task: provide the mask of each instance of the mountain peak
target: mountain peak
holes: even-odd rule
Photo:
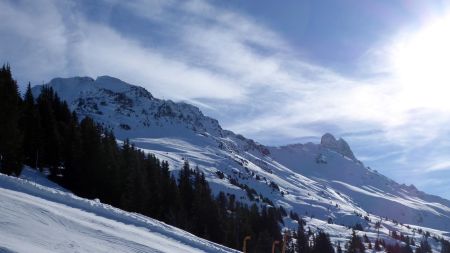
[[[101,76],[97,77],[94,83],[94,85],[98,88],[102,88],[114,91],[115,92],[124,92],[128,90],[133,87],[137,87],[134,85],[132,85],[121,80],[117,78],[105,75],[106,76]]]
[[[62,78],[62,77],[55,78],[45,85],[52,87],[54,91],[58,93],[58,95],[70,103],[82,97],[99,95],[99,92],[105,92],[110,94],[114,93],[117,94],[122,93],[125,95],[129,95],[144,97],[148,99],[153,99],[152,94],[143,88],[123,81],[117,78],[105,75],[103,76],[99,76],[95,79],[91,77],[85,76],[66,77]],[[36,85],[32,90],[34,95],[36,96],[40,93],[41,85]]]
[[[326,133],[322,136],[321,141],[321,145],[324,145],[333,144],[337,142],[336,138],[331,134],[330,133]]]
[[[324,147],[334,151],[354,160],[356,160],[356,158],[353,153],[350,147],[346,141],[344,139],[340,138],[337,140],[332,134],[328,133],[327,133],[322,136],[320,145]]]
[[[217,120],[207,117],[196,106],[181,102],[177,103],[169,100],[162,100],[155,98],[145,88],[130,84],[117,78],[105,75],[96,78],[86,77],[54,78],[46,85],[53,88],[63,100],[67,101],[69,107],[81,117],[88,116],[105,125],[122,133],[121,137],[128,138],[130,133],[134,133],[136,130],[147,131],[151,128],[154,132],[161,131],[163,127],[179,134],[186,130],[197,133],[208,133],[217,136],[221,136],[221,128]],[[32,90],[36,97],[39,93],[42,86],[35,86]]]
[[[74,83],[81,83],[90,82],[94,82],[94,80],[92,77],[86,76],[77,76],[75,77],[71,77],[67,78],[59,77],[54,78],[49,82],[56,85],[61,84],[59,85],[63,84],[66,85],[66,81],[70,81]]]

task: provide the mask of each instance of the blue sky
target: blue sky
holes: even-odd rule
[[[348,141],[359,159],[367,165],[402,183],[413,184],[425,191],[450,198],[450,103],[448,99],[450,78],[445,67],[450,66],[450,11],[444,1],[396,0],[363,1],[353,0],[218,1],[196,0],[177,1],[172,0],[26,1],[0,0],[1,60],[11,63],[15,76],[23,87],[29,81],[33,84],[43,84],[55,77],[112,75],[130,83],[144,86],[157,97],[189,102],[199,106],[206,114],[218,119],[224,127],[268,145],[277,145],[311,141],[318,142],[322,133],[329,132]]]

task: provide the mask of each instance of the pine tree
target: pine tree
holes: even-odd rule
[[[413,253],[413,251],[410,245],[409,244],[409,243],[405,245],[402,250],[402,253]]]
[[[192,217],[192,205],[194,198],[194,190],[192,186],[191,175],[191,171],[189,163],[186,159],[183,166],[183,167],[179,174],[178,187],[180,194],[180,198],[182,206],[183,212],[180,213],[181,216],[180,219],[183,220],[183,224],[180,224],[182,228],[189,229],[192,225],[192,221],[188,217]]]
[[[104,168],[102,163],[101,142],[101,130],[98,125],[94,122],[92,118],[87,117],[82,120],[80,124],[81,142],[81,162],[82,174],[86,175],[81,190],[90,198],[99,198],[99,192],[101,178],[106,174],[101,173]],[[130,174],[133,172],[131,169]]]
[[[302,220],[301,221],[299,224],[297,234],[297,248],[299,252],[303,252],[307,253],[310,252],[309,242],[309,238],[306,234]]]
[[[39,154],[41,138],[40,139],[41,128],[39,115],[36,106],[35,101],[31,90],[31,86],[32,85],[28,84],[24,97],[22,105],[22,111],[20,121],[20,129],[23,133],[23,137],[22,148],[24,159],[25,164],[33,168],[37,168],[39,165]]]
[[[78,120],[76,113],[72,113],[72,122],[68,125],[67,135],[65,139],[66,142],[64,146],[65,172],[64,170],[63,184],[74,192],[78,194],[82,193],[81,185],[84,180],[84,176],[82,168],[82,138],[79,125]],[[110,189],[112,191],[114,190]]]
[[[52,88],[44,86],[41,90],[41,92],[39,96],[36,100],[41,122],[42,135],[42,151],[39,155],[40,165],[50,168],[51,175],[54,179],[56,177],[59,171],[59,167],[61,166],[62,158],[61,154],[62,148],[62,140],[60,132],[58,128],[58,122],[56,118],[55,112],[57,105],[55,102],[55,94]]]
[[[333,253],[335,252],[330,241],[329,236],[325,233],[321,231],[320,231],[317,236],[316,236],[314,241],[314,245],[311,252],[314,253]]]
[[[342,253],[342,249],[340,243],[341,242],[338,242],[337,251],[337,253]]]
[[[259,235],[257,239],[255,247],[254,246],[252,251],[249,252],[259,253],[262,252],[271,252],[272,245],[273,241],[271,237],[267,231],[265,230],[259,234]]]
[[[100,164],[103,168],[99,176],[98,180],[100,180],[99,187],[99,191],[102,191],[101,197],[103,201],[116,205],[120,202],[117,197],[120,193],[120,166],[121,162],[120,157],[120,151],[117,145],[115,136],[112,131],[104,130],[103,133],[103,138],[101,138],[101,142],[100,147],[102,159],[101,158]],[[108,180],[103,180],[104,175],[108,175]],[[75,147],[79,144],[75,143]]]
[[[0,172],[8,174],[20,175],[22,168],[21,143],[22,137],[18,127],[19,126],[20,108],[19,108],[21,100],[18,91],[17,82],[13,80],[9,65],[5,65],[0,70]]]
[[[361,238],[357,235],[356,234],[354,230],[353,229],[352,237],[349,244],[348,251],[346,252],[351,253],[361,253],[365,252],[365,248],[363,243],[362,242]]]
[[[367,235],[368,234],[364,234],[363,239],[364,239],[364,243],[368,244],[368,249],[372,249],[372,244]]]
[[[124,142],[123,151],[123,164],[122,170],[127,172],[128,174],[125,178],[121,199],[122,206],[127,210],[137,212],[143,213],[146,204],[148,200],[149,193],[147,187],[146,189],[148,174],[147,176],[142,166],[145,158],[144,154],[136,149],[132,144],[131,146],[128,140]]]
[[[422,240],[419,247],[417,247],[415,252],[418,253],[432,253],[431,247],[426,239],[425,239],[423,240]]]
[[[376,239],[374,248],[376,251],[380,251],[381,250],[380,241],[379,239]]]
[[[441,239],[441,252],[439,253],[450,253],[450,242],[443,239]]]

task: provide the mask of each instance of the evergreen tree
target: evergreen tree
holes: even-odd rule
[[[58,123],[55,114],[55,110],[58,105],[55,99],[56,99],[55,94],[52,88],[44,86],[41,90],[41,92],[37,100],[37,105],[41,121],[42,131],[41,135],[42,137],[42,151],[39,157],[40,162],[41,166],[49,167],[52,177],[54,178],[58,175],[59,171],[62,161],[61,153],[62,149],[62,142],[61,135],[58,128]]]
[[[257,238],[256,245],[250,252],[254,253],[267,252],[271,252],[271,251],[273,240],[267,231],[268,230],[265,230],[261,232]]]
[[[450,242],[447,241],[443,239],[441,241],[441,249],[440,253],[450,253]]]
[[[143,213],[149,194],[148,190],[146,187],[147,184],[146,179],[147,178],[146,171],[142,169],[143,157],[145,157],[141,152],[137,151],[133,145],[130,145],[128,140],[124,142],[123,151],[123,157],[124,165],[123,170],[127,170],[127,175],[125,178],[121,200],[122,204],[125,209],[130,211]]]
[[[314,253],[333,253],[335,252],[330,241],[329,236],[325,233],[321,231],[320,231],[315,238],[314,243],[314,245],[311,252]]]
[[[380,241],[379,239],[376,239],[374,248],[376,251],[380,251],[381,250]]]
[[[16,81],[13,80],[9,65],[5,65],[0,70],[0,172],[8,174],[20,175],[22,168],[21,142],[22,137],[19,129],[20,107],[21,99],[19,95]]]
[[[348,251],[346,252],[351,253],[361,253],[365,252],[365,247],[361,239],[357,234],[356,236],[355,230],[353,230],[352,237],[349,244]]]
[[[179,219],[181,223],[178,225],[181,227],[188,230],[192,229],[192,224],[191,220],[187,217],[191,217],[193,215],[192,211],[193,211],[192,205],[194,198],[194,190],[192,186],[191,176],[191,172],[189,162],[185,160],[183,167],[179,174],[178,186],[178,190],[180,194],[180,198],[182,207],[182,211],[179,214]]]
[[[431,247],[426,239],[425,239],[423,240],[422,240],[419,247],[417,247],[415,252],[418,253],[432,253]]]
[[[68,127],[67,131],[67,135],[65,139],[64,152],[63,150],[65,161],[65,168],[63,180],[63,184],[77,194],[81,194],[83,191],[81,187],[84,183],[84,177],[85,175],[82,169],[82,137],[78,120],[76,113],[72,113],[72,120]],[[114,191],[114,188],[109,190]]]
[[[363,239],[364,239],[364,243],[368,244],[368,249],[372,249],[372,244],[367,235],[368,234],[364,234]]]
[[[337,253],[342,253],[342,249],[339,241],[337,248]]]
[[[303,222],[300,222],[298,227],[297,236],[297,248],[299,252],[303,252],[307,253],[311,251],[310,249],[309,242],[309,235],[308,237],[305,231]]]
[[[31,90],[31,86],[32,85],[28,84],[24,97],[22,105],[22,111],[20,119],[20,130],[22,131],[23,135],[22,150],[24,159],[24,163],[33,168],[37,168],[38,166],[40,145],[41,140],[40,135],[41,133],[40,120],[33,95]]]
[[[161,202],[161,206],[160,213],[161,219],[171,224],[175,224],[176,220],[176,210],[179,210],[181,207],[181,203],[180,196],[176,182],[175,178],[170,174],[169,169],[169,165],[167,161],[161,162],[161,175],[160,173],[161,178],[160,182]],[[158,161],[155,156],[153,158],[154,163]]]
[[[413,251],[410,245],[408,244],[407,244],[403,247],[402,252],[403,253],[413,253]]]
[[[103,201],[116,205],[120,202],[117,197],[120,193],[120,168],[121,160],[120,151],[117,145],[115,136],[112,131],[104,130],[101,140],[100,148],[102,157],[100,163],[103,168],[99,177],[98,180],[100,180],[99,185],[99,190],[102,194],[100,196]],[[104,175],[108,175],[108,180],[103,180]],[[77,147],[78,143],[75,143],[74,146]],[[77,142],[76,138],[74,138],[74,142]]]
[[[101,178],[105,175],[102,171],[104,168],[102,163],[101,140],[101,128],[94,122],[92,118],[87,117],[82,120],[80,124],[81,142],[81,161],[82,175],[84,175],[84,181],[81,185],[80,190],[84,194],[90,198],[99,198]],[[130,175],[134,172],[130,167]]]

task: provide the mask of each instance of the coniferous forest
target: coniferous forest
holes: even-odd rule
[[[249,252],[270,252],[273,240],[281,240],[279,224],[282,220],[280,209],[269,206],[258,207],[255,203],[252,207],[237,202],[234,195],[221,193],[214,197],[204,175],[196,168],[192,168],[186,160],[182,169],[178,174],[171,173],[167,162],[158,160],[154,155],[142,152],[127,140],[119,146],[112,131],[99,125],[90,118],[79,119],[51,88],[44,87],[38,97],[34,98],[29,84],[23,97],[19,93],[17,83],[13,78],[9,66],[3,66],[0,71],[0,138],[0,172],[10,175],[19,176],[24,165],[40,170],[48,169],[50,179],[60,184],[79,196],[92,199],[97,198],[104,202],[124,210],[140,213],[186,230],[203,238],[237,249],[242,249],[242,239],[249,234],[252,238],[248,245]]]

